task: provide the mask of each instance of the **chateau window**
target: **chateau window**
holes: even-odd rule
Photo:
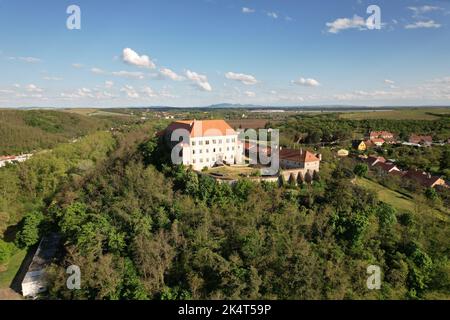
[[[200,158],[200,163],[203,163],[203,158]]]
[[[206,149],[206,153],[209,153],[209,149]]]
[[[234,145],[232,148],[233,152],[235,149]]]
[[[196,162],[195,158],[194,160],[193,158],[193,164],[197,163]]]
[[[233,144],[235,142],[235,138],[233,138],[232,140]]]
[[[219,148],[219,152],[222,152],[222,148]]]
[[[219,144],[222,144],[222,139],[219,139]]]
[[[229,147],[227,147],[227,151],[229,151]]]
[[[213,148],[213,152],[215,153],[216,152],[216,148]]]
[[[203,141],[199,141],[199,145],[203,145]]]
[[[192,154],[195,154],[195,150],[191,151],[194,153]]]
[[[202,149],[199,149],[199,153],[202,154]]]
[[[192,146],[195,146],[196,143],[194,142],[196,141],[192,141]]]
[[[226,143],[230,143],[230,139],[226,139]]]
[[[210,141],[208,140],[206,140],[205,143],[207,145],[209,145]]]
[[[209,162],[209,158],[206,158],[206,162]]]
[[[216,144],[216,140],[212,140],[212,143],[215,144]]]

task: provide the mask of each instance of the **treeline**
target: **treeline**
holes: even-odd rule
[[[98,130],[106,130],[113,126],[122,124],[129,120],[122,117],[90,117],[82,115],[60,111],[44,110],[6,110],[4,109],[0,111],[0,155],[13,155],[51,148],[58,144],[67,142],[71,139],[80,137]]]
[[[382,119],[354,120],[344,119],[340,118],[339,114],[326,114],[324,115],[300,115],[290,118],[283,122],[268,123],[267,127],[280,129],[281,135],[280,142],[287,146],[299,141],[305,143],[316,144],[322,142],[331,142],[339,140],[348,140],[362,138],[370,131],[374,131],[385,130],[390,131],[397,135],[400,139],[407,140],[412,133],[430,135],[436,140],[446,140],[450,138],[450,117],[443,115],[437,120],[394,120]]]
[[[306,184],[298,186],[265,183],[257,184],[243,179],[233,186],[219,183],[191,171],[158,163],[160,147],[153,139],[142,144],[143,135],[133,132],[122,136],[115,151],[81,178],[62,187],[43,212],[41,228],[54,225],[65,238],[66,255],[62,262],[53,266],[50,277],[52,298],[73,299],[404,299],[450,298],[449,223],[435,220],[425,206],[418,212],[398,212],[366,190],[351,183],[353,169],[345,161],[332,167],[328,174],[323,175],[318,186]],[[65,267],[78,264],[82,273],[82,289],[72,291],[67,289]],[[383,273],[381,291],[369,291],[366,285],[368,265],[379,265]]]
[[[44,217],[43,213],[57,192],[61,192],[65,185],[69,185],[80,179],[85,173],[95,167],[97,163],[107,158],[108,153],[113,150],[116,142],[111,133],[107,132],[98,132],[80,139],[77,143],[68,143],[59,145],[51,151],[35,155],[26,162],[0,168],[0,265],[8,261],[9,257],[13,254],[17,247],[26,248],[35,245],[48,228],[39,228]]]

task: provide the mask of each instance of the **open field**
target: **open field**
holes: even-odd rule
[[[268,120],[262,119],[244,119],[240,120],[227,120],[227,121],[230,125],[232,127],[236,129],[256,129],[265,128],[265,126],[268,122]]]
[[[396,208],[399,211],[409,211],[413,212],[416,211],[416,206],[412,198],[395,191],[389,189],[377,183],[367,179],[363,178],[357,178],[356,184],[367,189],[377,193],[378,197],[380,200],[389,204]],[[448,216],[446,216],[441,212],[437,210],[432,210],[433,214],[437,217],[442,220],[448,221]]]
[[[435,120],[439,119],[439,115],[446,115],[450,116],[450,108],[416,108],[414,109],[410,109],[383,111],[352,112],[344,113],[340,114],[340,118],[345,119],[354,120],[377,119],[400,120]]]
[[[0,289],[5,289],[9,288],[23,261],[26,255],[26,250],[20,250],[14,254],[6,265],[6,270],[0,272]]]
[[[116,112],[106,111],[100,109],[88,108],[82,108],[78,109],[64,109],[65,112],[78,114],[86,116],[113,116],[126,117],[130,117],[131,115],[129,114]]]

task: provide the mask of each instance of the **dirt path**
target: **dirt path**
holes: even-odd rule
[[[21,300],[23,299],[22,296],[13,290],[9,288],[5,289],[0,289],[0,300]]]

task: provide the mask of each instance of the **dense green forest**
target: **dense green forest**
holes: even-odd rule
[[[358,185],[355,180],[367,173],[350,159],[337,160],[325,151],[321,171],[312,184],[304,183],[299,186],[287,182],[258,184],[245,179],[232,186],[218,183],[211,179],[180,167],[168,165],[163,156],[164,149],[154,135],[164,123],[149,122],[120,132],[99,132],[88,136],[75,143],[58,145],[52,152],[39,155],[24,163],[0,170],[0,202],[0,211],[5,239],[0,241],[0,259],[6,260],[15,248],[32,248],[43,234],[55,230],[64,237],[64,257],[49,269],[50,298],[59,299],[450,299],[450,228],[448,219],[439,219],[427,198],[417,195],[413,210],[399,210],[379,200],[376,194]],[[65,267],[79,265],[82,273],[82,289],[72,291],[67,289]],[[366,286],[367,275],[366,270],[369,265],[379,265],[382,271],[382,289],[371,291]],[[341,128],[318,117],[319,124],[314,126]]]
[[[105,130],[122,123],[131,119],[116,117],[99,117],[101,116],[90,117],[78,114],[66,112],[46,110],[8,110],[4,109],[0,111],[0,155],[4,155],[26,153],[38,150],[51,148],[59,143],[63,143],[68,141],[98,130]]]

